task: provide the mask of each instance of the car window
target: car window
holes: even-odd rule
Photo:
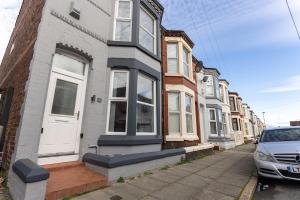
[[[289,141],[300,141],[300,128],[298,129],[294,129],[294,128],[292,129],[283,129],[269,130],[265,130],[263,133],[261,138],[261,142],[272,142]]]

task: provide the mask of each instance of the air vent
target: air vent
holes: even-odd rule
[[[79,3],[78,3],[74,1],[72,2],[71,3],[70,14],[69,12],[70,16],[71,16],[78,20],[80,19],[80,12]]]

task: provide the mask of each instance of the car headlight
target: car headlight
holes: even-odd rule
[[[255,156],[258,160],[267,161],[271,162],[275,162],[275,161],[271,155],[260,151],[256,151]]]

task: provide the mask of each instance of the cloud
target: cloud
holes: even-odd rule
[[[280,86],[277,86],[263,90],[262,89],[261,93],[280,93],[296,91],[300,91],[300,75],[297,75],[292,77]]]

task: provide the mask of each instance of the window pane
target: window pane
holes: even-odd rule
[[[154,40],[153,36],[152,36],[144,30],[145,29],[140,28],[139,41],[140,44],[147,49],[152,52],[154,52]]]
[[[178,73],[178,60],[176,59],[168,59],[168,72],[171,73]]]
[[[84,75],[85,69],[85,64],[74,59],[59,54],[55,54],[55,56],[53,62],[53,66],[57,68],[58,68],[74,73],[81,75]]]
[[[188,77],[189,77],[189,68],[188,64],[184,63],[183,62],[184,71],[184,75]]]
[[[184,46],[183,49],[183,62],[188,64],[188,51]]]
[[[109,132],[125,132],[126,130],[126,120],[127,106],[127,102],[122,102],[112,101],[111,104],[110,109],[109,128]]]
[[[56,85],[54,97],[53,102],[51,114],[68,115],[73,116],[74,114],[75,106],[76,102],[77,90],[78,85],[77,84],[58,79],[56,83]]]
[[[138,103],[137,106],[137,114],[136,112],[137,118],[137,132],[145,132],[150,133],[154,132],[154,107],[141,104]]]
[[[119,1],[118,16],[118,17],[125,18],[130,18],[130,2],[128,1]]]
[[[210,126],[211,134],[217,134],[217,127],[216,122],[210,122]]]
[[[127,79],[127,73],[121,72],[114,72],[113,88],[112,95],[114,97],[126,97],[126,93]]]
[[[175,43],[168,43],[167,48],[167,54],[168,58],[177,58],[178,53],[177,50],[177,44]]]
[[[177,111],[181,110],[179,108],[180,101],[179,98],[179,96],[180,98],[179,93],[169,93],[168,96],[168,106],[169,112],[172,111]]]
[[[140,25],[144,28],[149,32],[154,35],[154,20],[148,13],[144,11],[145,10],[141,8],[140,11]]]
[[[168,121],[169,131],[171,133],[179,133],[180,131],[180,114],[176,113],[169,113]]]
[[[206,90],[206,95],[209,96],[213,96],[214,94],[213,86],[209,85],[207,85]]]
[[[210,110],[210,119],[212,120],[216,120],[215,111],[214,110]]]
[[[187,133],[193,133],[193,121],[192,123],[193,119],[192,121],[192,115],[188,114],[186,116],[186,121]]]
[[[131,22],[129,21],[123,21],[117,20],[116,23],[115,40],[120,41],[131,41],[130,34],[131,36]]]
[[[153,81],[141,75],[138,75],[138,84],[137,89],[138,101],[145,102],[145,103],[154,104],[153,91]]]
[[[188,95],[185,96],[185,100],[186,112],[187,112],[191,113],[192,111],[192,97]]]

